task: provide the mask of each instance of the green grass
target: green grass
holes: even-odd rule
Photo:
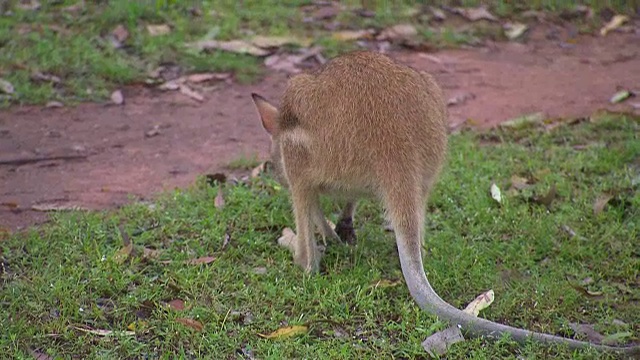
[[[237,157],[229,162],[226,167],[231,170],[250,170],[254,168],[260,164],[260,161],[257,155],[254,153],[250,155],[242,154]]]
[[[262,71],[261,59],[250,56],[217,51],[209,53],[192,51],[185,44],[205,38],[222,40],[245,39],[254,35],[302,35],[325,47],[325,55],[330,57],[357,47],[353,42],[337,42],[331,38],[332,32],[325,27],[327,21],[304,21],[312,14],[305,14],[303,5],[309,5],[310,1],[296,0],[281,2],[275,0],[238,2],[229,0],[200,2],[147,0],[143,1],[110,0],[106,1],[87,1],[81,10],[69,11],[68,7],[77,1],[42,1],[39,10],[20,9],[15,1],[2,1],[0,21],[0,77],[12,83],[17,91],[11,96],[0,95],[0,107],[16,103],[39,104],[52,100],[74,103],[81,101],[107,99],[110,92],[120,86],[137,83],[144,83],[149,73],[163,64],[177,65],[183,73],[226,71],[234,72],[238,82],[250,82],[260,78]],[[351,0],[343,3],[347,8],[334,19],[340,23],[339,29],[385,28],[390,25],[409,22],[415,25],[428,43],[441,47],[473,43],[476,37],[503,31],[499,24],[480,31],[467,30],[458,32],[455,24],[439,25],[429,21],[428,16],[412,10],[421,7],[425,2],[403,1],[399,2],[371,1],[369,8],[375,12],[373,17],[363,17],[351,11],[362,6],[360,1]],[[515,2],[499,1],[462,1],[463,5],[476,6],[481,3],[488,4],[491,11],[501,16],[510,17],[524,9]],[[528,2],[527,8],[556,11],[572,8],[578,3],[574,1],[540,1]],[[109,37],[117,26],[123,26],[129,34],[119,48],[114,47]],[[639,6],[637,1],[614,1],[609,3],[613,10],[631,12]],[[170,33],[152,37],[147,30],[147,25],[167,24],[171,27]],[[36,72],[59,76],[61,83],[35,81],[30,78]],[[585,1],[597,10],[605,6],[605,2]],[[448,1],[439,1],[435,4],[448,4]]]
[[[382,232],[383,220],[378,203],[362,202],[355,220],[358,243],[354,247],[331,245],[322,261],[322,275],[308,277],[292,264],[290,253],[275,244],[282,229],[294,225],[287,194],[265,174],[247,184],[223,185],[225,204],[221,209],[214,205],[219,190],[202,179],[191,188],[168,193],[152,204],[132,204],[115,212],[58,214],[50,225],[11,236],[0,242],[2,265],[0,295],[0,353],[9,358],[26,359],[30,348],[62,358],[122,359],[145,358],[239,358],[244,350],[261,359],[320,358],[428,358],[419,343],[445,325],[416,306],[402,281],[393,287],[372,287],[379,280],[403,280],[392,234]],[[593,122],[562,126],[548,133],[525,129],[477,134],[466,132],[452,136],[449,162],[430,200],[425,243],[425,269],[437,292],[460,309],[486,289],[495,290],[495,302],[479,316],[516,326],[575,337],[568,322],[592,323],[603,335],[630,330],[636,340],[640,331],[640,256],[637,245],[640,234],[640,119],[619,115],[593,117]],[[566,349],[531,344],[521,347],[505,339],[497,342],[474,339],[454,345],[447,359],[550,358],[603,359],[610,358],[589,350],[572,353]],[[144,247],[160,251],[157,259],[145,259],[138,254],[125,261],[115,261],[124,242],[117,226],[122,225],[138,252]],[[311,324],[310,332],[297,338],[270,340],[260,338],[257,334],[271,332],[285,325]],[[135,323],[135,335],[98,336],[78,331],[73,325],[122,332]],[[555,184],[558,195],[548,208],[530,200],[544,194]],[[594,215],[592,205],[605,192],[617,194],[600,214]],[[508,190],[513,174],[531,180],[531,187],[520,191]],[[176,322],[177,318],[195,318],[205,326],[202,333]],[[208,265],[184,265],[182,260],[214,255],[217,259]],[[176,299],[185,300],[184,311],[165,310],[160,303]],[[492,181],[502,189],[503,205],[497,204],[488,193]],[[591,277],[584,289],[603,294],[593,298],[571,286]],[[335,222],[338,207],[325,201],[325,210]],[[569,236],[564,227],[572,229],[577,236]],[[615,325],[616,318],[629,325]]]

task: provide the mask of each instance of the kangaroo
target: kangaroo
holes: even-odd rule
[[[251,94],[264,128],[271,138],[271,159],[274,176],[289,192],[293,207],[297,237],[291,245],[295,263],[311,275],[319,271],[320,255],[314,235],[314,225],[323,236],[338,240],[353,237],[352,221],[358,199],[370,195],[382,202],[395,234],[402,272],[411,295],[420,307],[451,323],[459,326],[465,335],[499,338],[505,332],[522,344],[530,337],[537,341],[565,344],[572,348],[592,346],[602,350],[640,353],[640,347],[616,347],[599,345],[507,326],[467,314],[442,300],[431,286],[425,274],[421,253],[426,202],[444,164],[447,151],[447,109],[441,89],[430,75],[401,64],[382,54],[366,51],[355,51],[335,58],[313,71],[296,75],[289,79],[279,107],[275,107],[259,94]],[[326,221],[319,203],[319,195],[329,195],[347,201],[334,231]]]

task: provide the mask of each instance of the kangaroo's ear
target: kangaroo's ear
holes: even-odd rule
[[[264,98],[256,93],[252,93],[251,95],[260,116],[262,124],[266,131],[272,136],[277,130],[277,124],[278,112],[277,108],[270,103]]]

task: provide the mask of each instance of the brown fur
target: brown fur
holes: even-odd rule
[[[523,341],[530,336],[537,340],[563,343],[573,347],[590,345],[586,343],[509,327],[471,316],[444,302],[432,289],[424,273],[421,252],[425,204],[444,163],[447,150],[446,107],[441,90],[430,75],[418,72],[377,53],[358,51],[335,58],[314,72],[295,76],[290,79],[278,110],[259,95],[252,94],[263,124],[272,139],[272,160],[277,178],[290,190],[296,223],[297,239],[293,245],[294,259],[306,272],[315,273],[319,270],[320,254],[317,249],[313,226],[317,226],[325,237],[340,238],[327,223],[318,202],[320,194],[331,194],[347,199],[339,226],[350,226],[357,199],[370,194],[382,201],[395,232],[402,270],[410,292],[420,307],[460,326],[470,334],[497,337],[503,332],[509,332],[515,340]],[[610,350],[620,348],[601,347]]]

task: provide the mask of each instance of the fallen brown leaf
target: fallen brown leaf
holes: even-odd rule
[[[504,25],[504,29],[505,37],[506,35],[509,40],[514,40],[519,38],[528,30],[528,26],[526,24],[520,23],[507,23]]]
[[[200,102],[204,101],[204,97],[201,94],[184,84],[180,84],[179,86],[179,90],[182,94],[187,96],[199,102]]]
[[[308,331],[308,327],[303,325],[295,325],[293,326],[289,326],[281,328],[269,334],[264,334],[258,333],[257,335],[263,338],[270,339],[278,339],[291,337],[307,333]]]
[[[295,36],[270,36],[256,35],[251,39],[251,43],[256,46],[260,48],[279,48],[286,45],[297,45],[303,47],[307,47],[311,45],[312,41],[311,39],[294,37]]]
[[[373,30],[347,30],[343,31],[339,31],[332,34],[332,39],[340,41],[353,41],[368,38],[372,36],[374,32]]]
[[[32,357],[36,360],[54,360],[54,358],[38,350],[35,350],[29,349],[29,352]]]
[[[215,261],[216,258],[212,256],[207,256],[203,257],[200,257],[195,259],[191,259],[184,262],[187,265],[193,265],[208,264],[214,261]]]
[[[296,235],[293,231],[293,230],[287,227],[282,230],[282,235],[277,241],[279,245],[287,248],[292,251],[294,251],[294,243],[297,239]]]
[[[129,37],[129,33],[127,29],[122,25],[120,24],[111,33],[115,40],[116,40],[120,43],[123,43]]]
[[[116,331],[100,329],[93,329],[74,326],[72,327],[76,329],[87,333],[88,333],[100,336],[109,336],[121,334],[124,335],[131,336],[135,335],[135,331]]]
[[[152,259],[156,258],[160,255],[160,251],[159,250],[147,248],[143,248],[143,257],[147,259]]]
[[[221,209],[224,207],[225,203],[225,199],[224,199],[222,187],[220,187],[214,200],[214,205],[217,209]]]
[[[13,85],[8,81],[1,78],[0,79],[0,92],[2,93],[9,94],[13,94],[15,90]]]
[[[122,105],[124,102],[124,98],[122,93],[121,90],[117,90],[113,92],[110,97],[112,102],[117,105]]]
[[[196,73],[188,76],[187,76],[186,80],[191,83],[198,83],[205,82],[213,80],[225,80],[227,79],[232,75],[228,73]]]
[[[183,300],[179,299],[175,299],[168,302],[167,301],[167,305],[172,309],[175,310],[180,311],[184,310],[185,306],[185,304]]]
[[[203,324],[196,320],[188,318],[178,318],[177,317],[176,322],[180,323],[197,331],[202,331],[204,328]]]
[[[446,329],[438,332],[428,337],[422,342],[422,346],[424,350],[428,352],[432,357],[437,357],[446,353],[451,346],[456,343],[461,342],[465,340],[459,328],[455,327],[450,327]]]
[[[417,29],[413,25],[409,24],[398,24],[385,29],[378,35],[376,39],[379,40],[400,41],[409,39],[417,35],[418,33]]]
[[[59,108],[64,107],[64,104],[62,102],[56,101],[50,101],[46,103],[45,107],[48,108]]]
[[[485,20],[492,21],[497,21],[497,18],[488,11],[484,6],[473,8],[466,8],[458,7],[453,9],[453,12],[462,16],[471,21]]]
[[[386,288],[393,287],[402,283],[400,282],[402,281],[398,280],[392,281],[387,279],[377,280],[374,284],[371,285],[372,288]]]
[[[260,57],[268,55],[270,52],[245,41],[241,40],[222,41],[210,40],[203,40],[187,45],[193,48],[197,49],[201,51],[206,50],[217,50],[241,54],[246,54]]]
[[[513,188],[517,190],[522,190],[528,187],[530,185],[528,184],[529,180],[527,178],[521,177],[517,175],[512,175],[512,176],[510,180],[511,184],[511,188]]]
[[[601,36],[606,36],[609,32],[614,30],[618,28],[628,21],[629,17],[625,15],[616,15],[611,18],[611,20],[601,28],[600,33]]]
[[[165,24],[161,24],[157,25],[147,25],[147,30],[151,37],[152,36],[156,36],[163,35],[167,34],[171,32],[171,28],[169,25]]]
[[[79,206],[67,203],[39,203],[31,206],[31,210],[42,212],[65,211],[69,211],[86,210]]]
[[[609,202],[614,197],[610,194],[601,194],[596,200],[593,205],[593,211],[594,215],[599,215],[604,209]]]
[[[117,263],[122,263],[128,259],[131,254],[133,250],[133,243],[128,243],[130,244],[126,245],[115,253],[113,257],[113,260]]]
[[[585,324],[569,323],[568,325],[577,333],[583,335],[591,342],[599,344],[604,339],[603,335],[596,331],[594,325],[589,324]]]
[[[251,178],[255,178],[265,171],[265,163],[267,162],[264,162],[262,163],[253,169],[252,170],[250,176]]]
[[[491,305],[494,300],[494,290],[488,290],[487,292],[483,293],[478,296],[470,303],[467,306],[463,311],[473,315],[477,317],[480,311],[486,308]]]
[[[61,79],[57,76],[40,72],[39,71],[34,73],[30,76],[30,80],[34,82],[45,83],[50,83],[57,84],[61,83]]]

